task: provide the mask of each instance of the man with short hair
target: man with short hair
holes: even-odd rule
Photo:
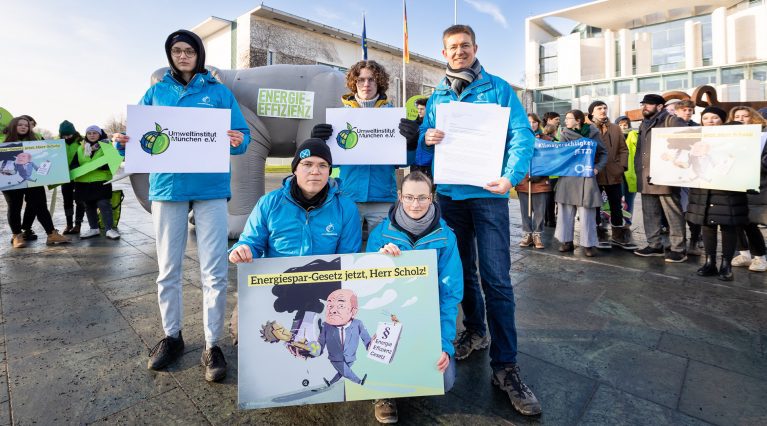
[[[671,263],[680,263],[686,261],[685,240],[686,229],[679,189],[661,185],[655,185],[651,183],[650,169],[651,147],[651,132],[653,128],[678,127],[684,127],[688,124],[681,118],[671,115],[664,109],[665,99],[657,94],[648,94],[641,100],[643,120],[639,130],[639,137],[635,159],[635,166],[637,177],[637,190],[642,194],[641,198],[644,228],[647,241],[647,246],[641,249],[635,250],[634,254],[645,257],[654,256],[665,256],[665,261]],[[670,244],[669,251],[665,253],[661,238],[661,218],[665,214],[669,224],[669,234]]]
[[[465,329],[456,340],[456,359],[465,359],[475,350],[483,349],[490,345],[492,383],[507,393],[514,408],[523,415],[537,415],[541,413],[540,403],[530,389],[522,381],[517,363],[517,336],[514,314],[515,310],[514,293],[509,274],[510,266],[510,246],[508,196],[509,189],[521,181],[528,172],[533,149],[534,138],[526,113],[510,85],[505,81],[486,72],[476,58],[477,46],[473,29],[466,25],[453,25],[443,32],[443,55],[447,61],[446,76],[429,98],[418,147],[433,154],[435,145],[443,140],[445,133],[435,128],[436,105],[450,102],[491,103],[510,108],[502,170],[496,171],[500,177],[482,187],[451,184],[438,184],[437,191],[443,217],[456,235],[464,275],[464,298],[462,303]],[[479,265],[482,290],[477,275],[477,261]],[[487,328],[485,322],[485,302],[487,306]]]

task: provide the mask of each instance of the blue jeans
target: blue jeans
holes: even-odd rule
[[[462,262],[464,281],[464,297],[462,303],[465,328],[482,336],[486,335],[485,309],[487,309],[488,327],[491,339],[490,352],[491,366],[494,370],[501,369],[516,362],[517,346],[517,336],[515,324],[515,306],[513,289],[510,277],[510,242],[508,200],[504,198],[481,198],[462,200],[455,200],[440,194],[438,198],[443,218],[455,233]],[[481,281],[477,275],[477,260],[479,260],[479,270]]]
[[[455,364],[456,362],[454,357],[450,357],[449,365],[443,374],[444,392],[446,393],[452,389],[454,385],[456,377],[456,369]]]

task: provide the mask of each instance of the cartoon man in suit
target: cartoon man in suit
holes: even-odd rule
[[[329,387],[343,377],[357,384],[364,385],[367,374],[361,379],[350,369],[356,359],[356,351],[361,339],[367,350],[371,342],[371,337],[361,321],[354,318],[358,311],[358,300],[353,291],[346,289],[341,289],[331,292],[327,299],[326,310],[326,319],[323,323],[319,338],[319,343],[323,352],[327,348],[328,358],[337,373],[330,381],[324,379]]]

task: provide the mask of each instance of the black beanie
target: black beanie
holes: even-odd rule
[[[319,157],[325,160],[332,168],[332,157],[330,149],[327,144],[323,139],[315,138],[311,138],[304,141],[297,150],[291,165],[292,172],[295,172],[299,162],[303,159],[313,156]]]
[[[718,115],[724,124],[727,120],[727,115],[725,111],[718,107],[714,106],[709,106],[704,109],[701,113],[701,120],[704,115],[708,113],[712,113]]]
[[[605,102],[598,100],[591,103],[588,108],[588,115],[590,116],[593,114],[593,110],[598,106],[605,105],[603,106],[607,106],[607,104]]]

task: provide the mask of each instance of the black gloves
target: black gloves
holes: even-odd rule
[[[311,138],[318,138],[327,141],[333,133],[332,125],[323,123],[324,124],[318,124],[314,126],[311,132]]]
[[[402,136],[406,138],[407,144],[407,150],[411,151],[416,149],[417,147],[419,136],[419,124],[415,121],[402,118],[399,125],[399,132]]]

